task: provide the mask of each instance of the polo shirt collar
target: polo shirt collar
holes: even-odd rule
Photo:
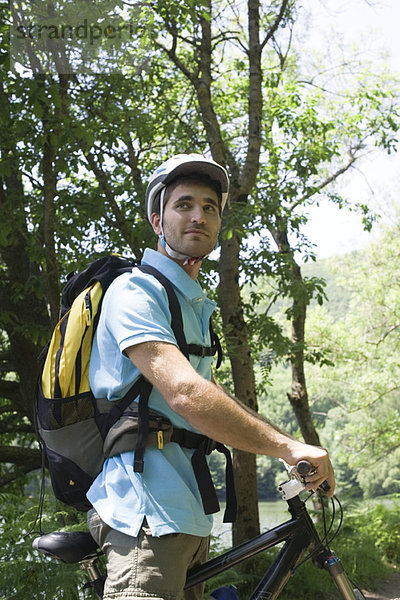
[[[178,290],[190,300],[197,300],[200,298],[209,300],[197,280],[193,280],[182,268],[179,264],[157,251],[147,248],[146,247],[142,260],[142,264],[146,264],[154,267],[160,271]]]

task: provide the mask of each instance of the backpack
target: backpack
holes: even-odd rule
[[[194,450],[192,462],[206,514],[219,511],[219,504],[205,457],[216,449],[226,456],[227,507],[223,521],[233,522],[236,512],[236,507],[231,456],[227,448],[203,435],[173,427],[169,419],[150,409],[147,404],[153,386],[141,375],[122,399],[112,402],[104,398],[95,398],[90,388],[89,377],[90,354],[104,296],[109,286],[115,278],[135,267],[157,278],[166,290],[171,314],[171,326],[180,349],[188,359],[190,354],[209,356],[218,353],[217,369],[222,359],[220,343],[210,324],[211,347],[188,345],[184,333],[180,305],[171,283],[154,267],[139,264],[136,260],[123,258],[118,255],[109,255],[91,262],[82,272],[69,274],[61,295],[60,318],[50,340],[41,353],[41,366],[34,399],[36,430],[49,471],[54,494],[61,501],[81,511],[86,511],[92,506],[86,497],[86,493],[101,470],[105,459],[128,450],[135,450],[134,470],[140,474],[143,470],[145,447],[155,446],[162,450],[166,443],[174,442]]]

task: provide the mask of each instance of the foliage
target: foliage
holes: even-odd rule
[[[370,497],[399,492],[399,439],[398,366],[396,358],[398,354],[398,276],[397,271],[399,251],[398,226],[394,223],[387,231],[383,230],[380,238],[361,252],[306,265],[305,272],[328,281],[327,292],[329,300],[322,308],[315,303],[309,307],[307,323],[307,343],[309,348],[323,354],[334,366],[320,366],[308,365],[306,370],[311,415],[319,428],[322,443],[328,447],[332,456],[340,493],[350,497]],[[261,412],[296,436],[297,430],[284,397],[290,385],[290,373],[286,364],[270,369],[271,383],[260,400]],[[275,308],[274,318],[282,320],[285,306],[281,301]]]
[[[399,319],[400,291],[398,283],[398,258],[399,254],[398,225],[394,225],[383,232],[379,240],[357,254],[338,259],[331,265],[340,286],[345,288],[351,297],[348,310],[340,319],[333,319],[326,310],[314,309],[308,321],[308,341],[330,355],[335,365],[334,369],[324,368],[317,370],[310,367],[309,372],[310,393],[315,400],[324,399],[326,415],[324,437],[330,440],[337,464],[349,466],[341,483],[355,480],[367,496],[399,492],[399,392],[398,383],[400,374],[397,358],[399,347],[397,331]]]
[[[278,460],[265,456],[257,456],[257,471],[258,493],[259,501],[266,500],[270,501],[281,497],[277,489],[279,484],[281,483],[282,475],[282,467]],[[277,478],[280,480],[277,482]]]
[[[375,548],[379,554],[381,560],[388,564],[399,567],[400,563],[400,539],[399,520],[400,516],[399,501],[399,494],[364,503],[354,514],[349,521],[348,526],[355,530],[363,532],[373,540]]]
[[[25,480],[25,495],[15,486],[10,487],[9,491],[0,495],[0,512],[2,516],[0,520],[1,543],[0,550],[0,574],[1,586],[0,599],[5,600],[25,600],[30,597],[34,600],[76,600],[84,597],[82,592],[78,594],[78,590],[82,590],[85,581],[78,565],[69,565],[48,559],[32,550],[32,541],[40,534],[38,526],[33,530],[38,508],[40,478],[36,472]],[[67,511],[48,494],[43,507],[42,529],[47,533],[58,530],[85,529],[84,514],[78,522],[76,511]],[[89,599],[90,594],[86,593],[85,598]]]

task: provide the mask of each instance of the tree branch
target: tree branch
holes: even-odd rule
[[[15,381],[4,380],[0,380],[0,397],[4,398],[13,402],[17,401],[20,395],[20,384]]]
[[[172,44],[170,48],[166,48],[162,43],[156,41],[156,45],[165,52],[172,61],[184,75],[193,85],[197,78],[197,74],[190,70],[180,59],[177,54],[178,38],[178,33],[176,24],[175,20],[171,23],[164,21],[166,28],[170,34],[172,38]]]
[[[248,52],[249,64],[249,90],[248,113],[248,143],[245,164],[240,179],[240,186],[245,194],[249,194],[254,185],[259,168],[259,164],[261,143],[261,129],[263,108],[262,87],[261,49],[260,40],[260,7],[259,0],[248,0],[248,14],[249,48]]]
[[[41,467],[41,450],[34,448],[26,448],[15,446],[0,446],[0,463],[10,463],[23,468],[27,472]]]
[[[271,27],[268,31],[266,36],[260,46],[262,51],[266,45],[275,34],[281,22],[285,15],[290,0],[283,0],[281,6],[280,10],[276,18]]]
[[[322,182],[315,186],[311,195],[318,193],[330,184],[337,179],[343,174],[348,171],[359,158],[359,156],[357,156],[351,150],[350,155],[350,159],[347,164],[342,167],[336,171]],[[306,194],[294,202],[289,206],[288,211],[291,212],[298,206],[310,197],[310,194]],[[361,149],[363,145],[361,141],[360,143],[356,148],[355,152]]]
[[[95,175],[105,196],[107,202],[115,218],[113,225],[117,227],[122,234],[126,242],[138,260],[141,256],[141,252],[136,248],[133,242],[131,229],[127,225],[124,215],[120,209],[115,199],[114,194],[109,184],[107,175],[95,158],[90,152],[85,152],[85,157],[91,169]]]

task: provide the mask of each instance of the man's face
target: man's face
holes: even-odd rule
[[[189,256],[202,256],[208,254],[215,248],[221,223],[219,211],[219,203],[217,193],[211,188],[205,184],[192,182],[178,184],[172,191],[164,208],[163,223],[165,238],[171,248]],[[153,214],[153,228],[159,236],[161,232],[160,216]]]

